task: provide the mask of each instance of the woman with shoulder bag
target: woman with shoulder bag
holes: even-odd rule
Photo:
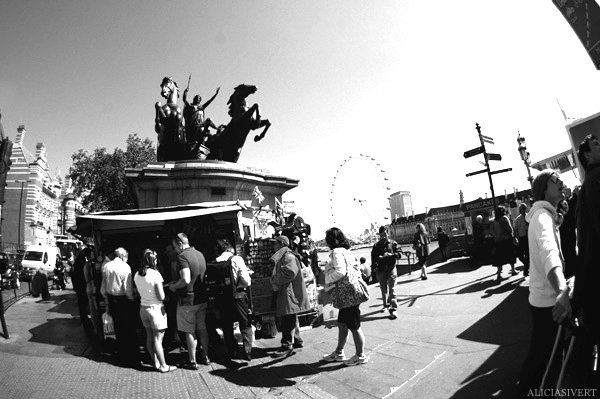
[[[323,360],[329,362],[344,362],[345,365],[352,366],[367,363],[369,358],[364,354],[365,337],[360,325],[360,313],[359,304],[346,307],[340,308],[337,320],[338,326],[338,342],[335,351],[323,357]],[[350,244],[340,229],[334,227],[326,231],[325,241],[331,250],[330,255],[330,259],[325,268],[325,276],[326,290],[333,290],[333,296],[340,295],[336,290],[341,289],[337,285],[344,277],[352,275],[352,280],[356,277],[364,284],[355,258],[349,250]],[[352,333],[356,350],[356,354],[347,360],[343,350],[346,343],[349,329]]]
[[[425,227],[421,222],[416,225],[416,231],[413,237],[413,248],[416,252],[419,263],[421,266],[421,280],[428,280],[426,269],[427,265],[427,258],[429,254],[429,250],[428,245],[430,243],[430,239]]]

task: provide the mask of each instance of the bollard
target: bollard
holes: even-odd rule
[[[3,298],[1,294],[2,289],[4,288],[0,287],[0,321],[2,326],[4,337],[9,340],[9,335],[5,319],[4,307]]]

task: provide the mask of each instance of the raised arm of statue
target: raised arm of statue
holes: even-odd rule
[[[187,100],[187,96],[189,89],[190,88],[186,88],[183,93],[183,101],[186,106],[190,106],[190,105]]]
[[[220,90],[220,88],[219,86],[216,90],[215,94],[203,105],[202,105],[201,109],[203,110],[211,104],[214,99],[215,99],[218,94]]]

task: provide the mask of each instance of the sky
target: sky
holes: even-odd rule
[[[394,0],[368,1],[229,1],[5,0],[0,3],[0,105],[5,133],[13,140],[19,125],[26,125],[25,146],[34,152],[36,143],[46,144],[50,169],[65,175],[71,165],[71,155],[81,149],[91,152],[98,147],[123,148],[130,132],[157,143],[154,128],[154,103],[162,100],[159,86],[163,76],[172,76],[183,90],[191,73],[190,95],[199,94],[206,100],[221,86],[221,92],[205,113],[219,124],[229,122],[226,103],[235,86],[243,82],[259,87],[247,102],[260,104],[262,115],[273,123],[265,139],[258,143],[249,139],[237,163],[262,168],[300,180],[299,186],[285,194],[318,237],[335,223],[351,232],[363,230],[368,218],[376,219],[387,192],[410,191],[415,214],[436,207],[457,204],[461,190],[466,202],[491,195],[486,173],[466,178],[465,174],[482,169],[480,155],[465,160],[462,153],[479,145],[475,124],[496,143],[487,150],[502,155],[502,161],[493,161],[492,170],[512,168],[511,172],[493,175],[495,195],[528,188],[527,171],[517,151],[517,134],[524,136],[533,163],[568,149],[570,145],[559,103],[569,118],[582,118],[600,112],[600,77],[579,39],[551,1]],[[563,179],[571,188],[578,182],[571,171]]]

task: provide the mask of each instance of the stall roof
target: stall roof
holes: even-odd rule
[[[100,212],[84,215],[77,216],[76,228],[72,228],[76,234],[86,235],[92,232],[92,229],[109,229],[127,226],[140,226],[138,227],[161,225],[164,221],[194,217],[243,210],[247,209],[250,205],[250,201],[223,201],[219,202],[209,202],[166,207],[111,211]]]

